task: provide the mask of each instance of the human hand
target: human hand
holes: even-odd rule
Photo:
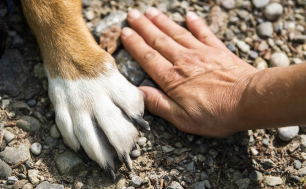
[[[146,17],[137,10],[131,10],[128,15],[127,19],[129,24],[134,30],[127,28],[123,29],[121,38],[124,45],[127,50],[160,87],[163,91],[149,87],[138,87],[145,95],[145,105],[150,112],[159,116],[169,121],[179,129],[186,132],[211,137],[225,137],[242,130],[245,130],[242,118],[239,102],[249,82],[258,71],[254,68],[229,51],[226,47],[210,30],[201,18],[199,18],[194,12],[189,12],[186,17],[187,26],[191,33],[171,20],[161,12],[154,8],[149,8],[146,12]]]

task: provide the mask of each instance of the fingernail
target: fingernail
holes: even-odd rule
[[[146,100],[146,95],[141,89],[140,91],[143,97],[144,101]]]
[[[151,19],[152,18],[159,14],[159,12],[156,8],[152,7],[149,7],[146,11],[146,16]]]
[[[133,33],[132,29],[131,29],[127,27],[123,28],[121,33],[124,37],[128,37],[129,36]]]
[[[189,11],[188,13],[187,11],[187,19],[191,21],[194,20],[198,19],[199,18],[197,14],[193,12]]]
[[[128,12],[128,16],[133,19],[136,19],[140,17],[141,15],[141,14],[137,9],[133,9]]]

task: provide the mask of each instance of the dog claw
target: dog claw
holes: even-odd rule
[[[90,159],[87,155],[84,149],[83,148],[82,146],[78,151],[78,154],[82,157],[84,162],[86,163],[84,164],[88,164],[86,165],[90,164]]]
[[[138,116],[139,117],[133,118],[131,119],[136,122],[139,126],[147,130],[148,131],[150,131],[150,127],[147,121],[145,121],[142,117]]]
[[[115,181],[116,177],[115,173],[113,169],[109,164],[107,167],[108,174],[109,173],[110,174],[114,181]]]
[[[130,155],[126,153],[122,155],[122,157],[123,161],[126,166],[126,167],[128,170],[129,171],[133,170],[132,169],[132,164],[131,160],[129,156]]]

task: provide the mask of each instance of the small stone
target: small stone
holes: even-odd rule
[[[263,58],[259,57],[254,61],[253,65],[256,69],[261,70],[268,68],[268,64],[267,63]]]
[[[265,22],[261,23],[261,24],[257,26],[257,31],[256,29],[258,36],[265,38],[268,37],[272,37],[273,35],[273,27],[271,22]]]
[[[258,51],[262,52],[263,51],[267,50],[269,47],[266,41],[262,40],[264,41],[261,41],[258,47]]]
[[[283,13],[283,6],[281,4],[277,3],[272,3],[270,4],[265,7],[264,14],[266,18],[270,21],[274,21],[278,19]]]
[[[255,170],[253,171],[249,174],[249,176],[250,180],[256,183],[260,181],[263,177],[261,172]]]
[[[15,135],[9,131],[7,130],[5,130],[4,133],[4,140],[5,140],[7,144],[11,142],[15,137]]]
[[[120,174],[121,175],[116,176],[116,184],[115,188],[118,189],[122,189],[124,186],[125,188],[126,180],[124,176]]]
[[[249,144],[250,146],[255,144],[255,140],[253,135],[252,134],[249,138]]]
[[[233,30],[227,29],[225,32],[225,36],[227,39],[228,40],[232,40],[233,39],[235,35],[232,31]]]
[[[253,156],[259,155],[258,154],[259,152],[254,148],[250,148],[250,150]]]
[[[262,142],[264,146],[268,146],[269,144],[269,139],[268,138],[264,138]]]
[[[31,107],[35,107],[37,103],[36,100],[32,100],[34,99],[30,100],[26,103]]]
[[[286,54],[281,52],[275,52],[277,53],[273,53],[270,59],[270,65],[273,67],[285,67],[290,65],[290,62]]]
[[[258,57],[258,53],[255,51],[251,50],[249,53],[250,58],[254,60]]]
[[[115,25],[119,26],[123,26],[124,24],[124,20],[126,20],[127,14],[125,11],[122,11],[120,10],[110,14],[102,19],[97,25],[94,30],[94,34],[99,38],[100,38],[105,29],[109,28],[111,26]]]
[[[270,1],[271,0],[252,0],[253,5],[258,9],[265,7]]]
[[[290,127],[286,127],[278,128],[278,135],[281,140],[285,141],[289,141],[291,140],[298,135],[299,131],[299,126],[288,126]]]
[[[218,155],[218,151],[212,148],[209,150],[209,154],[213,156],[217,156]]]
[[[262,165],[268,168],[271,168],[276,166],[276,164],[270,159],[264,159],[262,164],[264,164]]]
[[[239,188],[240,189],[244,189],[248,188],[248,187],[250,183],[250,179],[248,178],[243,178],[245,179],[240,179],[235,181],[235,182]]]
[[[298,172],[299,176],[301,176],[302,177],[306,175],[306,167],[299,169]]]
[[[33,143],[30,148],[31,152],[35,155],[40,155],[40,154],[42,151],[42,147],[40,143]]]
[[[234,171],[233,175],[233,179],[236,180],[242,179],[243,178],[243,174],[239,171],[237,170],[235,171]]]
[[[304,62],[299,58],[294,58],[292,59],[295,65],[296,64],[300,64]]]
[[[35,65],[34,68],[33,72],[34,76],[40,79],[44,78],[45,76],[44,70],[44,66],[43,63],[39,63]]]
[[[195,183],[194,189],[202,189],[209,188],[210,189],[211,187],[211,186],[208,180],[206,180],[199,182]]]
[[[171,152],[175,150],[176,149],[169,145],[166,146],[162,146],[162,149],[163,153],[167,153]]]
[[[132,177],[131,181],[133,186],[136,187],[138,187],[142,184],[143,180],[142,181],[141,177],[137,176],[133,176],[135,177]]]
[[[298,170],[301,168],[302,164],[299,160],[295,160],[293,163],[294,168]]]
[[[7,184],[12,185],[19,180],[14,176],[11,176],[7,178]]]
[[[202,181],[205,180],[207,180],[209,178],[208,174],[204,171],[202,172],[200,177]]]
[[[22,113],[26,115],[29,115],[31,111],[31,110],[28,104],[24,102],[20,101],[18,101],[14,103],[13,106],[14,110]]]
[[[28,183],[28,180],[22,180],[15,182],[13,188],[14,189],[19,189],[24,187],[22,186]]]
[[[56,139],[61,137],[61,134],[59,130],[56,125],[53,125],[50,129],[50,133],[51,137],[56,138]]]
[[[28,171],[28,177],[31,183],[35,185],[37,185],[38,184],[40,180],[38,178],[39,171],[35,169],[31,169],[29,170]]]
[[[82,169],[84,166],[82,159],[80,159],[78,155],[71,151],[67,151],[62,154],[59,154],[55,159],[55,164],[57,169],[61,175],[66,174],[68,174],[76,172]]]
[[[226,46],[230,51],[235,53],[236,52],[236,48],[234,44],[230,43],[227,43]]]
[[[269,186],[272,186],[281,185],[283,182],[281,178],[279,177],[269,176],[265,179],[265,183]]]
[[[296,183],[301,182],[300,177],[296,176],[293,176],[289,179],[293,182],[298,182]]]
[[[90,9],[86,11],[85,14],[86,19],[90,20],[94,19],[95,15],[93,10]]]
[[[171,181],[173,182],[169,185],[171,186],[168,186],[168,189],[184,189],[178,182],[174,181]]]
[[[33,187],[31,183],[28,183],[24,185],[23,184],[22,189],[33,189]],[[38,187],[34,188],[37,189],[37,188]],[[46,189],[48,189],[47,187]],[[53,187],[52,189],[54,189]]]
[[[1,169],[0,174],[0,180],[5,180],[9,177],[11,176],[12,170],[9,165],[8,165],[4,162],[0,160],[0,171]]]
[[[245,53],[248,53],[250,50],[250,46],[243,41],[239,41],[239,39],[236,43],[236,44],[241,51]]]
[[[201,162],[204,162],[206,158],[204,155],[199,154],[198,156],[198,160]]]
[[[195,170],[195,165],[193,161],[191,162],[186,166],[186,170],[190,172],[194,172]]]
[[[144,146],[142,145],[146,144],[147,138],[145,137],[139,137],[138,141],[137,142],[139,146]]]
[[[236,5],[236,1],[234,0],[222,0],[221,3],[222,7],[228,10],[234,9]]]
[[[59,140],[50,136],[49,136],[47,137],[46,137],[44,141],[45,143],[45,145],[47,145],[51,147],[55,147],[57,145],[58,141]]]
[[[140,156],[141,154],[140,148],[138,144],[136,144],[133,148],[131,152],[131,156],[132,158],[136,158]]]
[[[170,174],[172,176],[177,176],[181,173],[176,169],[171,169]]]
[[[13,164],[16,164],[26,160],[31,159],[31,154],[30,156],[29,148],[26,146],[22,144],[18,147],[20,148],[8,147],[6,147],[4,151],[0,152],[0,159],[4,160],[5,162],[9,162]]]
[[[39,121],[35,118],[31,116],[21,116],[19,120],[17,120],[17,126],[25,131],[30,132],[35,132],[39,130],[40,129],[40,125]]]
[[[61,185],[55,184],[50,184],[49,182],[45,181],[43,182],[38,185],[37,185],[35,189],[63,189],[65,188]]]

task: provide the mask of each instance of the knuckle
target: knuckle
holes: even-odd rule
[[[207,41],[208,36],[205,32],[201,32],[198,37],[199,40],[203,42]]]
[[[150,50],[146,52],[145,52],[143,56],[144,63],[145,62],[150,62],[156,58],[157,56],[157,52],[154,50]]]
[[[176,41],[178,41],[188,36],[191,36],[191,33],[185,29],[180,29],[182,30],[179,30],[175,32],[172,34],[172,38]]]
[[[167,45],[168,41],[169,43],[170,37],[166,35],[158,35],[160,36],[156,36],[153,40],[152,44],[153,48],[159,49],[164,47],[166,43]]]

